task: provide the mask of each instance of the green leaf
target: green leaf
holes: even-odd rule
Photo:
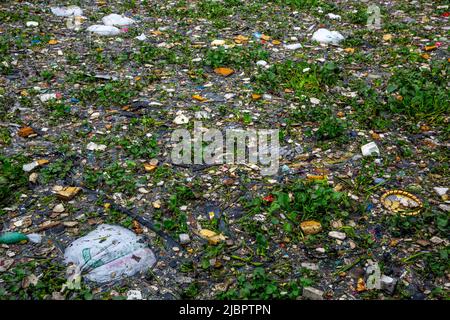
[[[291,233],[292,231],[292,225],[290,223],[286,222],[283,226],[283,228],[286,232]]]

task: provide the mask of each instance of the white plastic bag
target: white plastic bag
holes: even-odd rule
[[[67,7],[53,7],[51,8],[51,12],[55,15],[61,17],[78,16],[82,16],[83,12],[81,8],[77,6],[69,6]]]
[[[375,142],[371,142],[367,144],[366,144],[361,147],[361,151],[364,157],[365,156],[371,156],[375,153],[378,157],[380,155],[380,151],[378,147]]]
[[[327,16],[329,19],[334,20],[341,20],[341,16],[336,14],[330,13],[328,13]]]
[[[135,23],[136,22],[132,19],[121,15],[115,14],[111,14],[102,18],[102,21],[105,25],[110,26],[125,26],[130,25]]]
[[[57,97],[56,93],[47,93],[45,94],[41,94],[39,97],[39,98],[41,101],[42,102],[46,102],[53,99],[57,99]]]
[[[141,41],[145,41],[147,38],[145,34],[144,33],[140,33],[142,34],[134,38]]]
[[[92,32],[99,35],[104,36],[114,36],[120,34],[120,30],[117,28],[113,26],[97,25],[93,25],[88,28],[87,27],[87,31]]]
[[[64,254],[66,263],[72,263],[79,267],[82,274],[89,280],[103,283],[129,276],[132,276],[137,273],[149,269],[156,261],[155,255],[142,239],[131,231],[122,227],[118,226],[102,224],[96,229],[85,236],[76,240],[68,246]]]
[[[319,29],[313,34],[312,39],[321,43],[328,43],[337,44],[341,41],[344,40],[344,36],[340,33],[336,31],[330,31],[327,29],[323,28]]]
[[[296,50],[303,47],[302,46],[300,43],[295,43],[293,44],[285,45],[284,47],[289,50]]]

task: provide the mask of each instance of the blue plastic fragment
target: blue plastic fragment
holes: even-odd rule
[[[283,165],[281,169],[283,173],[287,173],[290,172],[290,168],[286,165]]]
[[[260,32],[257,32],[253,33],[253,36],[258,39],[259,39],[263,36],[262,35]]]

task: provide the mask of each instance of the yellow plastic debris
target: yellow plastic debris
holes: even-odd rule
[[[221,67],[214,69],[214,71],[215,73],[226,77],[234,73],[234,70],[229,68]]]
[[[195,100],[202,102],[207,101],[207,98],[203,97],[199,95],[192,95],[192,98]]]
[[[328,177],[325,175],[314,175],[308,174],[307,177],[307,179],[312,181],[319,180],[326,180]]]
[[[37,160],[38,165],[39,165],[41,166],[49,163],[49,160],[45,159],[41,159]]]
[[[304,221],[300,223],[300,227],[303,233],[307,235],[317,234],[318,233],[322,231],[322,227],[320,222],[312,220],[307,220],[309,221]]]
[[[431,45],[433,46],[425,46],[425,51],[431,51],[437,49],[437,46],[435,45]]]
[[[343,50],[347,53],[353,54],[355,51],[355,49],[350,47],[346,48]]]
[[[262,96],[260,94],[256,94],[254,92],[251,96],[253,101],[254,99],[255,101],[261,99]]]
[[[412,194],[405,191],[399,190],[392,190],[385,193],[381,196],[380,200],[384,207],[392,212],[399,213],[406,216],[417,215],[423,207],[421,200]]]
[[[156,169],[158,165],[159,162],[158,159],[151,159],[148,163],[144,163],[144,168],[146,172],[150,172]]]
[[[241,35],[237,35],[239,36],[236,36],[234,40],[236,42],[234,43],[241,44],[246,43],[249,39],[248,37]]]
[[[225,236],[222,234],[217,234],[216,232],[206,229],[202,229],[199,231],[199,235],[203,238],[207,240],[208,240],[209,243],[215,245],[222,241],[226,240]]]
[[[77,187],[64,187],[56,193],[58,197],[60,199],[68,201],[74,198],[81,190],[81,188]]]
[[[364,279],[363,278],[359,278],[357,282],[357,289],[356,287],[357,292],[362,292],[367,290]]]

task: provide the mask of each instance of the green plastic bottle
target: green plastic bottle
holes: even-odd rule
[[[29,241],[29,239],[26,235],[19,232],[7,232],[0,235],[0,244],[13,244],[18,243],[22,241]]]

